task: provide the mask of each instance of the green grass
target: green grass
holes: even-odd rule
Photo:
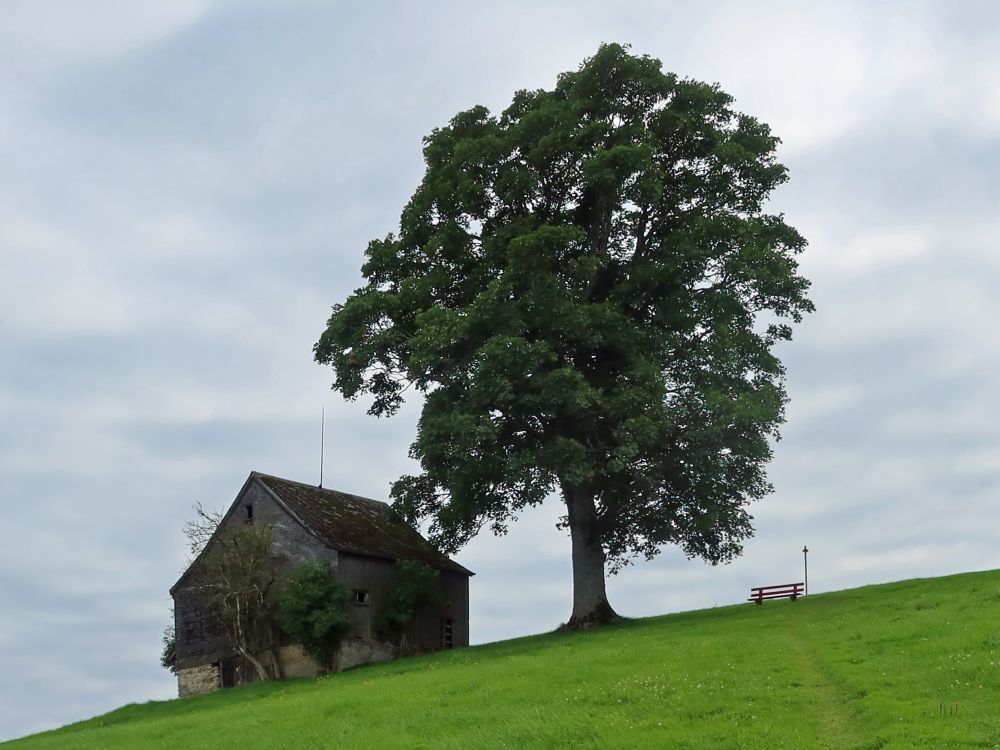
[[[252,686],[189,699],[129,706],[91,720],[3,745],[4,750],[116,750],[237,748],[241,750],[337,748],[673,748],[747,749],[804,748],[955,748],[1000,747],[1000,570],[895,583],[754,606],[748,604],[632,621],[594,632],[543,635],[373,666],[323,678]]]

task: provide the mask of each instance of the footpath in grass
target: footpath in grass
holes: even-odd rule
[[[434,748],[658,748],[732,750],[787,748],[877,749],[1000,747],[1000,571],[875,586],[758,606],[748,604],[633,621],[595,632],[545,635],[394,662],[318,679],[252,686],[190,699],[130,706],[86,722],[3,745],[4,750],[144,750],[148,748],[205,749]]]

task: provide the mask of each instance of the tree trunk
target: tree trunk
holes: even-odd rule
[[[251,663],[260,681],[269,681],[273,678],[269,673],[264,664],[243,646],[238,646],[237,650],[245,659]]]
[[[564,629],[586,628],[608,623],[619,618],[607,600],[604,570],[605,556],[596,524],[596,510],[593,493],[588,489],[563,485],[563,493],[568,511],[568,523],[570,530],[572,546],[573,588],[573,607],[571,616]]]
[[[280,680],[284,679],[283,663],[280,657],[280,647],[276,646],[272,646],[268,651],[271,664],[271,673],[274,679]]]

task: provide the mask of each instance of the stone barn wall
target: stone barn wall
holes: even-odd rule
[[[220,671],[216,664],[205,664],[198,666],[178,670],[177,676],[178,680],[178,693],[180,697],[212,692],[220,687]]]

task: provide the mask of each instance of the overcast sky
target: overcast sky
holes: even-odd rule
[[[812,591],[1000,566],[1000,393],[996,387],[1000,358],[1000,8],[991,2],[773,3],[444,2],[422,3],[4,0],[0,5],[0,458],[3,543],[0,547],[0,739],[60,725],[130,702],[173,697],[175,678],[158,666],[161,632],[169,620],[169,588],[185,565],[182,525],[195,502],[226,506],[253,469],[307,482],[318,482],[320,410],[327,408],[325,485],[381,499],[403,471],[419,405],[380,422],[329,390],[332,374],[312,362],[311,350],[333,305],[358,285],[364,245],[391,230],[422,173],[421,136],[477,103],[499,111],[517,88],[548,87],[606,41],[627,42],[681,75],[720,83],[741,109],[768,122],[783,141],[779,154],[792,176],[773,202],[811,242],[802,262],[817,309],[782,349],[792,401],[770,474],[777,492],[754,508],[757,532],[740,561],[716,569],[667,549],[657,560],[627,569],[608,584],[613,606],[632,617],[739,602],[750,586],[801,579],[803,543],[809,546]],[[471,630],[476,643],[550,630],[570,611],[569,539],[552,527],[559,507],[552,503],[524,516],[505,539],[479,538],[457,558],[473,571]]]

